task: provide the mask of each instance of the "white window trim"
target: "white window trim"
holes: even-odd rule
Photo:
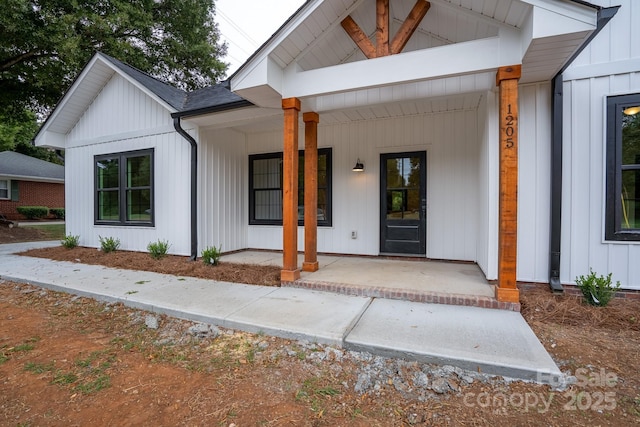
[[[6,190],[7,192],[7,197],[2,197],[0,193],[0,200],[11,200],[11,180],[9,179],[0,179],[0,181],[5,181],[7,184]]]

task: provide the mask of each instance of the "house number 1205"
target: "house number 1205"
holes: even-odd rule
[[[513,138],[515,131],[514,123],[515,119],[513,115],[511,110],[512,108],[511,104],[508,104],[508,108],[507,115],[505,118],[506,122],[505,132],[506,136],[506,148],[513,148],[515,143]]]

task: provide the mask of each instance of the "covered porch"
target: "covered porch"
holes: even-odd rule
[[[533,162],[518,162],[533,155],[546,159],[550,86],[548,82],[596,27],[596,11],[584,4],[511,0],[509,17],[454,6],[447,1],[349,1],[348,8],[333,8],[330,1],[309,1],[229,80],[229,90],[252,104],[241,108],[183,116],[199,129],[200,160],[203,203],[199,214],[203,241],[231,251],[249,248],[279,251],[271,263],[280,266],[283,284],[375,296],[411,295],[416,300],[485,306],[518,306],[517,280],[539,279],[546,266],[546,247],[535,239],[544,233],[548,216],[539,188],[548,188],[547,182],[531,180]],[[389,278],[371,266],[388,261],[380,258],[364,266],[352,264],[359,258],[322,259],[317,253],[380,256],[406,254],[421,261],[390,261],[396,268],[405,262],[434,267],[430,259],[472,262],[482,291],[458,290],[448,281],[416,279],[434,274],[410,269],[406,276],[397,272]],[[473,24],[471,33],[447,34],[440,21],[466,28]],[[545,52],[551,47],[562,54],[550,58]],[[531,223],[542,228],[543,233],[531,233]],[[464,295],[487,299],[466,302]],[[319,162],[320,150],[326,150],[325,160]],[[215,182],[228,184],[215,192]],[[427,282],[429,289],[412,289]]]
[[[487,281],[482,271],[475,263],[463,262],[435,261],[423,258],[357,256],[325,254],[318,254],[318,261],[322,268],[313,272],[302,271],[299,279],[292,281],[282,281],[282,287],[297,287],[352,295],[430,303],[472,306],[504,309],[519,311],[519,303],[499,302],[495,297],[495,286]],[[282,266],[282,251],[247,250],[224,255],[221,259],[224,262]],[[305,254],[298,254],[298,261],[301,265]]]

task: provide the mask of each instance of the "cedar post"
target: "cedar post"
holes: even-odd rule
[[[305,173],[304,182],[304,219],[305,241],[305,258],[303,263],[302,270],[306,272],[313,272],[319,270],[319,265],[317,259],[317,208],[318,202],[317,185],[318,161],[317,138],[317,128],[319,121],[319,115],[314,112],[308,112],[303,114],[303,120],[305,124],[305,153],[304,157],[305,161],[304,169]]]
[[[521,65],[512,66],[499,68],[496,77],[496,85],[499,86],[500,154],[499,203],[499,238],[498,261],[498,285],[496,289],[496,300],[503,302],[519,303],[519,292],[516,281],[517,249],[518,149],[518,82],[521,76]]]
[[[382,57],[390,55],[389,46],[390,35],[389,24],[389,0],[377,0],[376,7],[376,57]]]
[[[282,99],[282,107],[284,111],[284,139],[283,162],[283,266],[281,272],[281,280],[289,282],[294,281],[300,278],[300,270],[298,269],[297,248],[298,208],[298,117],[301,106],[300,100],[296,98]]]

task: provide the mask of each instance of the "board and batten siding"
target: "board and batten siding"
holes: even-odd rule
[[[561,281],[568,284],[575,283],[576,277],[588,274],[590,268],[598,274],[612,273],[612,279],[628,289],[640,289],[640,242],[611,242],[604,239],[606,182],[606,97],[640,92],[640,31],[640,2],[633,0],[594,0],[596,4],[606,7],[621,5],[617,13],[563,74],[564,85],[563,174],[561,264]]]
[[[199,180],[198,184],[199,192],[199,253],[204,248],[213,246],[221,247],[223,252],[245,249],[249,247],[247,238],[248,216],[248,155],[246,149],[246,136],[242,133],[229,129],[209,130],[201,132],[199,150]]]
[[[640,289],[640,242],[609,242],[604,239],[606,179],[606,96],[640,92],[640,72],[564,81],[564,98],[565,126],[563,134],[563,177],[561,279],[563,283],[574,283],[577,276],[588,274],[590,268],[598,274],[612,273],[614,281],[620,281],[624,288]]]
[[[380,154],[415,151],[427,151],[427,257],[437,259],[476,261],[478,226],[478,137],[477,110],[468,110],[379,120],[371,120],[323,126],[321,114],[318,132],[318,148],[332,147],[333,187],[332,191],[333,211],[332,227],[318,227],[318,248],[319,252],[373,255],[379,255],[380,239]],[[248,226],[248,244],[250,248],[282,249],[282,228],[278,226],[256,226]],[[247,134],[248,154],[282,152],[282,132]],[[352,168],[358,158],[365,164],[365,173],[353,173]],[[303,226],[298,231],[298,250],[304,249]],[[299,148],[304,149],[304,132],[301,128]],[[356,239],[351,238],[353,230],[357,235]]]
[[[551,115],[551,83],[519,85],[519,137],[518,194],[518,217],[517,280],[524,282],[539,282],[548,283],[550,212]]]
[[[122,76],[115,74],[104,87],[67,136],[66,145],[67,149],[77,146],[102,143],[110,140],[130,138],[157,133],[160,128],[164,132],[173,130],[172,120],[168,110],[152,99],[141,90],[129,82]]]
[[[65,155],[67,164],[74,166],[65,168],[66,233],[80,236],[80,244],[89,247],[100,247],[99,236],[119,238],[123,250],[147,251],[147,244],[161,239],[170,242],[169,253],[189,256],[190,250],[190,178],[190,145],[173,130],[171,118],[169,112],[122,77],[114,75],[67,136]],[[94,156],[129,151],[154,148],[154,197],[155,227],[94,225],[95,186],[94,181]],[[189,132],[197,138],[197,129]]]

